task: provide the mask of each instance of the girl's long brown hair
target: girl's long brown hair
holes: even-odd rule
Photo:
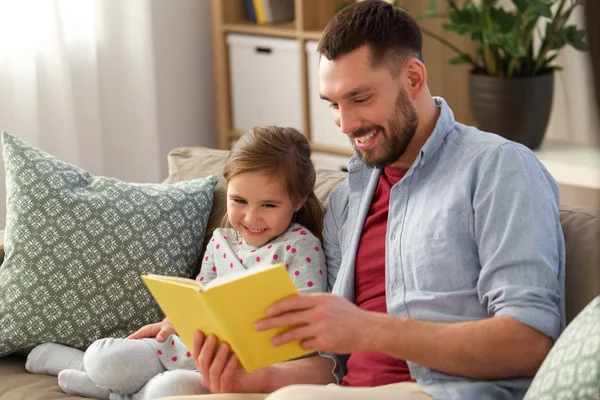
[[[321,239],[323,226],[324,208],[314,193],[316,174],[314,166],[311,160],[311,149],[306,137],[294,128],[274,126],[260,126],[249,129],[232,148],[224,166],[223,174],[227,182],[235,175],[246,172],[267,171],[283,179],[290,198],[295,202],[305,200],[304,204],[299,211],[295,213],[293,220],[309,229],[314,235]],[[226,227],[231,227],[226,215],[222,225]]]

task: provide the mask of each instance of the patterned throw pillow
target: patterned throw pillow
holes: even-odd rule
[[[206,225],[210,215],[217,176],[173,184],[135,184],[104,177],[95,177],[77,167],[63,162],[5,132],[2,136],[6,171],[7,197],[7,219],[5,235],[5,258],[0,270],[0,357],[11,353],[26,354],[32,347],[44,342],[56,342],[83,349],[96,339],[103,337],[122,337],[148,323],[160,321],[162,314],[140,278],[140,274],[151,273],[189,277],[201,254]]]
[[[600,400],[600,296],[598,296],[570,323],[555,344],[536,375],[526,395],[524,400],[551,400],[555,399]]]

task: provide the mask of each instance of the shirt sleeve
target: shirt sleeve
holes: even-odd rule
[[[208,244],[204,255],[202,261],[200,271],[196,279],[198,281],[204,284],[209,282],[217,277],[216,266],[214,258],[214,253],[216,242],[218,241],[217,230],[215,230],[211,239]]]
[[[513,143],[508,143],[495,150],[478,173],[476,188],[473,195],[474,221],[474,232],[478,247],[481,270],[477,287],[480,299],[490,315],[511,317],[556,340],[564,324],[564,239],[559,219],[558,200],[558,189],[555,181],[529,150]]]
[[[327,279],[325,257],[320,240],[311,234],[306,229],[307,235],[289,243],[290,248],[286,250],[285,263],[289,273],[299,291],[303,293],[314,292],[327,292]]]

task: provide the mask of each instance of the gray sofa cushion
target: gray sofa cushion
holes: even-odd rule
[[[64,162],[5,132],[2,136],[7,184],[7,225],[4,239],[5,257],[0,272],[0,356],[16,353],[24,354],[39,343],[54,342],[85,350],[94,340],[104,337],[123,337],[149,323],[158,321],[164,316],[141,280],[139,275],[150,273],[189,277],[202,252],[201,246],[211,209],[216,176],[172,184],[144,184],[128,183],[112,178],[96,177],[77,167]]]
[[[560,217],[566,243],[566,302],[567,324],[595,297],[600,294],[600,209],[561,205]]]

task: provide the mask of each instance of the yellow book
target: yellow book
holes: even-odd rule
[[[254,323],[266,316],[266,309],[277,301],[294,295],[298,292],[283,263],[267,267],[254,269],[216,279],[205,285],[192,279],[155,275],[141,275],[144,282],[188,349],[192,351],[193,336],[197,330],[207,335],[213,334],[221,341],[228,342],[244,369],[248,372],[276,363],[299,357],[312,352],[301,349],[299,341],[274,348],[270,343],[272,337],[289,329],[281,328],[258,332],[253,327]]]
[[[254,10],[255,8],[256,22],[259,24],[265,24],[267,23],[266,14],[265,8],[264,8],[262,0],[253,0]]]

